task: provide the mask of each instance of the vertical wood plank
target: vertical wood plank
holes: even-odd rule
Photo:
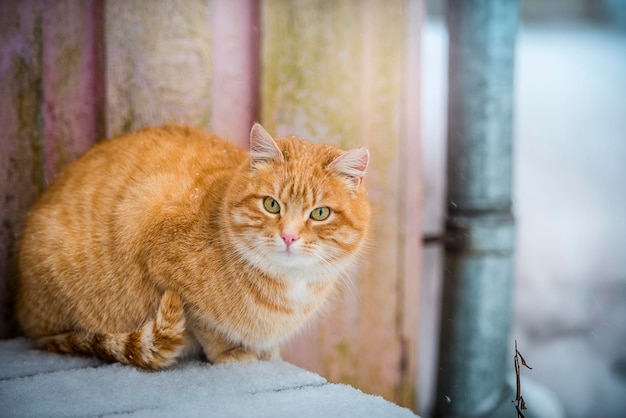
[[[353,278],[356,289],[347,290],[318,325],[294,342],[285,356],[290,360],[321,373],[331,380],[350,383],[365,390],[408,405],[413,403],[417,322],[418,281],[419,261],[419,236],[408,236],[419,231],[419,189],[415,186],[419,180],[419,150],[416,140],[418,122],[408,123],[417,104],[407,99],[408,68],[406,59],[409,1],[396,2],[343,0],[334,2],[319,0],[294,1],[270,0],[264,3],[263,16],[262,121],[270,131],[280,135],[295,134],[317,141],[334,144],[345,149],[361,145],[369,146],[373,158],[365,181],[374,207],[372,247],[360,272]],[[410,143],[411,156],[405,153]]]
[[[258,119],[259,91],[259,17],[260,9],[258,0],[213,0],[213,43],[212,47],[213,65],[212,107],[211,131],[243,148],[248,148],[250,127]]]
[[[401,308],[399,312],[398,320],[401,324],[401,359],[400,382],[397,388],[396,398],[400,404],[413,406],[416,410],[420,401],[417,395],[417,383],[420,313],[422,258],[423,251],[422,242],[422,226],[423,188],[422,176],[423,168],[421,142],[421,120],[420,113],[421,93],[420,89],[421,79],[420,69],[421,51],[421,33],[425,10],[425,3],[421,0],[409,0],[407,18],[409,23],[406,34],[404,72],[404,101],[403,124],[404,128],[400,160],[402,167],[399,180],[402,188],[400,195],[401,212],[399,218],[403,221],[400,227],[400,244],[403,248],[400,275]]]
[[[103,7],[102,0],[91,0],[87,1],[75,0],[53,1],[45,0],[43,11],[43,64],[42,85],[44,101],[43,117],[45,134],[45,175],[47,183],[51,182],[60,170],[104,136],[104,113],[103,40]]]
[[[212,109],[211,91],[212,87],[212,2],[208,0],[193,0],[182,2],[174,0],[155,0],[117,1],[110,0],[105,2],[106,42],[106,92],[107,104],[106,121],[108,137],[142,127],[168,122],[185,123],[208,129],[211,121]]]
[[[2,258],[0,271],[3,319],[11,314],[10,309],[5,302],[11,293],[6,284],[9,279],[14,247],[25,214],[36,198],[64,165],[86,150],[103,132],[103,91],[101,41],[102,0],[80,1],[79,0],[54,1],[2,2],[2,10],[2,58],[1,73],[3,90],[0,105],[2,153],[1,194],[3,198],[2,217]]]
[[[370,148],[373,158],[368,181],[369,193],[374,205],[374,251],[368,258],[365,271],[359,284],[362,301],[360,308],[360,332],[358,357],[360,364],[377,365],[361,370],[360,383],[389,399],[396,400],[396,388],[400,384],[401,358],[400,319],[401,295],[399,291],[403,279],[399,276],[402,250],[400,246],[400,194],[402,190],[399,181],[402,167],[399,160],[401,139],[402,91],[402,58],[405,27],[402,23],[406,4],[394,3],[395,8],[376,0],[363,3],[363,40],[364,48],[361,63],[363,68],[361,101],[363,105],[361,117],[361,134]]]
[[[12,331],[10,327],[9,281],[12,276],[12,260],[14,247],[24,214],[44,186],[44,176],[43,169],[44,149],[41,137],[41,110],[42,93],[40,87],[42,61],[41,30],[41,2],[33,0],[17,2],[0,2],[0,151],[0,194],[1,200],[0,251],[0,337],[8,337]]]

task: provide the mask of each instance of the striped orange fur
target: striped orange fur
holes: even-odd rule
[[[20,243],[17,317],[26,334],[35,339],[42,348],[60,352],[85,354],[150,369],[165,368],[186,352],[200,346],[210,363],[278,358],[279,345],[311,319],[356,264],[368,232],[370,209],[361,182],[370,158],[365,148],[347,151],[294,138],[272,138],[258,123],[251,131],[249,154],[217,137],[183,125],[151,128],[102,142],[65,169],[30,211]]]
[[[83,331],[71,331],[67,333],[38,338],[37,343],[40,348],[54,352],[93,355],[112,361],[139,366],[148,369],[160,369],[172,364],[184,349],[186,332],[183,305],[178,295],[169,289],[164,294],[155,316],[135,331],[118,333],[95,333]]]

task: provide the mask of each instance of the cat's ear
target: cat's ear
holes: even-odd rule
[[[370,157],[369,151],[365,148],[357,148],[349,151],[345,152],[334,160],[329,166],[332,171],[338,174],[347,177],[350,181],[351,190],[355,192],[360,184],[368,166]]]
[[[262,163],[272,162],[283,159],[282,153],[272,137],[259,123],[255,123],[251,129],[250,138],[250,151],[251,165],[253,168]]]

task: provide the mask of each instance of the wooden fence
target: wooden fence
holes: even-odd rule
[[[13,249],[26,211],[59,171],[98,140],[142,127],[167,122],[184,122],[214,132],[245,148],[251,122],[259,119],[272,134],[292,134],[345,148],[367,145],[373,157],[366,184],[375,209],[373,246],[352,285],[317,324],[287,346],[284,358],[333,380],[344,382],[408,406],[415,406],[419,286],[421,266],[421,169],[419,137],[419,52],[423,0],[133,0],[27,0],[0,3],[0,197],[1,201],[0,254],[0,335],[12,336],[10,303]]]

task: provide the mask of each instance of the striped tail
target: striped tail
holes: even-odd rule
[[[52,352],[92,355],[111,361],[132,365],[152,370],[162,369],[174,363],[184,349],[186,337],[184,312],[181,298],[175,293],[168,290],[163,295],[155,318],[147,322],[138,330],[133,332],[112,334],[102,333],[72,332],[45,337],[37,339],[37,345],[41,348]]]

